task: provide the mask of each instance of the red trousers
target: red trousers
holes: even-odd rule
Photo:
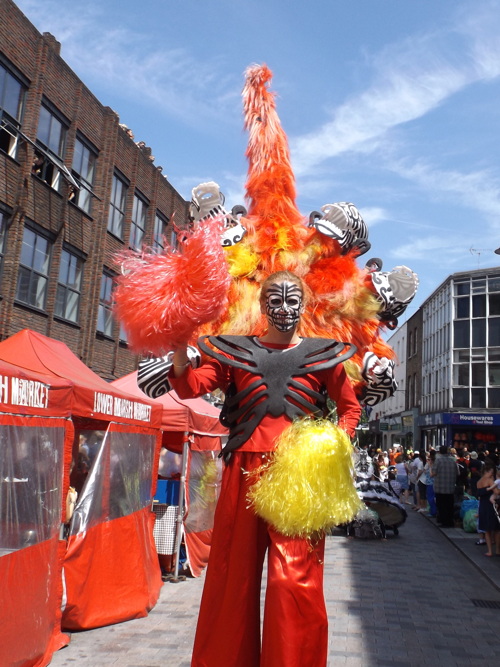
[[[324,538],[313,544],[306,540],[286,537],[276,532],[247,506],[248,477],[241,470],[251,471],[263,463],[262,453],[236,452],[224,472],[221,494],[217,505],[210,556],[199,616],[191,667],[325,667],[327,663],[328,641],[327,617],[323,593],[323,572]],[[266,550],[268,550],[268,576],[263,620],[262,649],[260,634],[260,597],[262,570]]]

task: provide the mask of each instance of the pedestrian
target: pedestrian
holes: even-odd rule
[[[214,357],[195,370],[191,367],[185,349],[175,350],[170,382],[181,398],[203,395],[219,387],[228,391],[236,411],[227,415],[230,431],[228,443],[223,451],[226,461],[221,492],[215,515],[210,557],[200,610],[192,660],[192,667],[322,667],[327,664],[328,630],[323,590],[324,536],[311,539],[285,537],[258,517],[248,503],[249,473],[261,466],[273,449],[276,438],[291,422],[297,411],[288,400],[294,387],[299,389],[304,414],[312,413],[323,386],[337,405],[338,424],[352,437],[362,411],[341,362],[325,370],[314,371],[314,366],[307,365],[307,374],[293,374],[298,359],[304,363],[313,339],[301,339],[298,332],[306,294],[301,279],[288,272],[280,272],[269,277],[262,285],[260,306],[268,321],[268,331],[260,337],[234,337],[243,348],[243,357],[254,351],[260,365],[253,374],[251,366],[222,353],[212,352]],[[261,642],[260,603],[261,578],[265,551],[268,551],[268,578]],[[275,391],[261,401],[254,410],[248,408],[256,394],[271,381]],[[280,365],[283,381],[278,393],[276,381],[270,374],[278,371],[273,359]],[[318,339],[316,348],[327,342]]]
[[[433,479],[436,501],[438,525],[445,527],[454,527],[454,495],[458,472],[457,462],[447,446],[441,446],[432,469],[431,475]]]
[[[495,479],[495,467],[493,462],[487,459],[484,464],[482,475],[477,484],[477,494],[479,498],[479,517],[478,526],[480,530],[484,532],[487,548],[486,556],[491,557],[493,554],[493,545],[495,545],[496,555],[500,557],[500,522],[497,514],[490,500],[491,492],[490,487],[493,486]]]
[[[404,460],[404,456],[400,453],[396,458],[395,470],[396,474],[396,480],[400,486],[401,492],[400,501],[407,504],[411,504],[409,501],[409,489],[408,470],[406,462]]]
[[[436,458],[436,452],[434,449],[430,449],[427,455],[426,465],[424,469],[426,488],[426,495],[428,506],[430,516],[434,517],[437,515],[437,511],[435,497],[434,484],[432,474],[432,467]]]
[[[413,498],[413,509],[417,510],[419,506],[418,497],[418,489],[417,482],[424,465],[419,457],[419,451],[417,450],[412,454],[408,464],[408,468],[409,488],[411,494]]]
[[[500,503],[500,466],[496,470],[496,478],[493,483],[489,486],[487,490],[492,492],[490,497],[490,501],[493,505]]]
[[[427,480],[428,478],[425,471],[425,467],[427,462],[427,456],[424,450],[419,452],[418,458],[421,464],[418,467],[417,478],[417,482],[418,512],[423,513],[427,510],[428,503],[427,502]]]
[[[469,470],[469,490],[471,495],[477,498],[477,484],[482,474],[482,470],[484,463],[479,457],[477,451],[473,451],[470,453]]]

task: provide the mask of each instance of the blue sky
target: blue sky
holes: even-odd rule
[[[500,246],[500,0],[220,0],[141,0],[18,0],[18,5],[40,32],[50,31],[62,44],[62,56],[102,103],[113,108],[134,133],[136,141],[145,141],[175,188],[188,200],[193,186],[211,179],[219,183],[229,206],[243,202],[246,166],[241,96],[246,66],[265,62],[273,72],[272,88],[277,94],[278,113],[288,138],[297,181],[298,205],[304,216],[328,203],[351,200],[360,210],[370,229],[371,255],[383,258],[385,270],[404,263],[419,274],[420,288],[406,315],[410,315],[450,273],[500,265],[500,258],[492,252]]]

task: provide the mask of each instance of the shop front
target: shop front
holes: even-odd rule
[[[420,426],[422,443],[425,449],[437,449],[443,445],[460,449],[467,448],[468,452],[473,450],[486,453],[491,452],[500,447],[500,413],[445,412],[429,414],[421,416],[418,421]]]

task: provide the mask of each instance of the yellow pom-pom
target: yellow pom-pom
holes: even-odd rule
[[[352,457],[353,448],[349,438],[345,432],[327,420],[304,419],[293,423],[280,435],[272,460],[250,475],[256,479],[248,493],[248,499],[257,514],[272,525],[277,531],[287,536],[308,537],[337,525],[351,521],[363,506],[357,494],[354,484]]]

